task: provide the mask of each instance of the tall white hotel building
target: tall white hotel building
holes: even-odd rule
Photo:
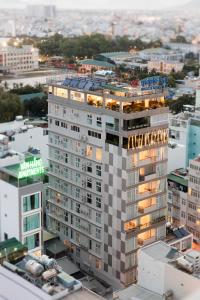
[[[63,82],[50,85],[48,102],[49,112],[49,175],[50,197],[48,204],[47,222],[50,230],[57,233],[64,242],[73,260],[81,267],[106,280],[112,278],[123,285],[128,285],[136,280],[137,250],[141,247],[165,237],[166,192],[167,155],[168,133],[168,110],[164,102],[164,96],[162,92],[146,91],[137,90],[127,85],[123,86],[118,83],[109,83],[99,79],[79,78],[69,79]]]

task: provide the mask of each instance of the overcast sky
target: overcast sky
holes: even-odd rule
[[[115,8],[148,9],[156,9],[164,8],[172,6],[181,5],[185,3],[189,2],[189,0],[137,0],[72,0],[74,1],[68,0],[42,0],[44,1],[38,0],[0,0],[0,7],[10,7],[8,8],[24,7],[28,4],[54,4],[58,7],[69,8],[82,8],[80,9],[89,8]]]

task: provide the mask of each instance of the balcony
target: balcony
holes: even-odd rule
[[[150,244],[156,241],[156,237],[154,236],[147,239],[143,239],[139,238],[137,240],[138,247],[142,247]]]
[[[148,181],[152,180],[159,177],[155,172],[154,172],[147,174],[143,175],[139,175],[139,182]]]
[[[162,192],[158,189],[148,189],[150,190],[145,190],[144,192],[136,194],[136,200],[139,200],[145,198],[151,197],[151,196],[160,192]]]
[[[137,167],[142,166],[149,164],[151,164],[157,161],[158,161],[158,157],[156,156],[148,156],[143,159],[141,160],[136,161],[138,162],[133,162],[133,166],[139,166]]]
[[[141,214],[146,214],[151,212],[155,210],[156,208],[157,210],[157,206],[158,205],[154,204],[149,206],[144,208],[145,207],[139,206],[138,207],[138,213]]]
[[[147,223],[136,225],[136,223],[132,221],[128,223],[128,224],[127,226],[127,222],[124,227],[126,233],[132,232],[136,233],[142,230],[150,227],[155,226],[160,223],[162,223],[166,221],[166,217],[165,216],[161,216],[161,217],[156,218]]]

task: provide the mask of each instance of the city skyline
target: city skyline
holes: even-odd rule
[[[186,4],[190,2],[189,0],[168,0],[167,3],[163,1],[157,0],[141,0],[138,4],[138,1],[134,0],[127,0],[123,1],[123,4],[121,1],[107,0],[102,0],[101,2],[95,3],[91,0],[82,1],[80,0],[76,0],[72,2],[66,3],[66,1],[62,0],[57,1],[53,0],[47,0],[42,3],[44,4],[55,5],[59,8],[74,9],[72,8],[89,9],[118,9],[122,8],[127,9],[163,9],[182,5]],[[9,0],[5,3],[4,1],[0,0],[0,8],[23,8],[27,5],[37,4],[41,4],[39,0],[35,1],[21,0],[17,2],[13,0]]]

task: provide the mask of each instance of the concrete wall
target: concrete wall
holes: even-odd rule
[[[0,181],[0,241],[4,240],[4,233],[8,233],[8,238],[17,237],[15,238],[20,239],[20,230],[19,209],[19,201],[18,190],[16,187],[9,184],[1,180]]]
[[[165,268],[164,264],[158,261],[157,261],[142,251],[139,251],[138,256],[138,263],[139,261],[138,269],[138,285],[146,289],[162,295],[164,294],[165,286],[164,280],[165,276]]]
[[[37,127],[33,128],[28,130],[28,131],[14,135],[14,139],[15,139],[11,144],[11,149],[22,153],[27,151],[29,147],[32,147],[40,150],[41,156],[44,163],[46,167],[48,164],[47,157],[48,159],[48,145],[47,147],[48,139],[48,135],[43,135],[44,129],[40,127]]]

